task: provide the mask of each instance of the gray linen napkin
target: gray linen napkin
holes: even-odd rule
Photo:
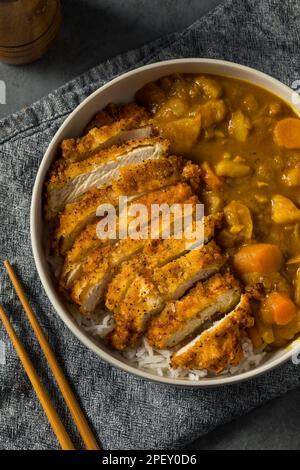
[[[77,340],[64,325],[53,310],[42,288],[34,266],[29,237],[29,212],[31,193],[37,169],[51,138],[66,117],[80,102],[101,85],[119,74],[147,63],[175,57],[208,57],[225,59],[249,65],[268,73],[288,84],[299,78],[300,71],[299,46],[300,4],[298,0],[230,0],[181,33],[172,35],[108,61],[82,75],[28,108],[5,119],[0,122],[0,235],[1,259],[9,258],[15,265],[24,282],[26,290],[53,347],[102,445],[107,449],[173,449],[180,448],[203,434],[300,384],[300,368],[289,363],[257,379],[237,385],[205,390],[183,389],[146,382],[115,369],[100,360]],[[11,345],[1,325],[0,330],[0,349],[5,348],[6,358],[0,356],[0,449],[58,449],[57,442]],[[46,385],[50,390],[60,414],[78,444],[78,440],[64,405],[5,274],[1,267],[0,299],[7,307],[18,332],[24,341]]]

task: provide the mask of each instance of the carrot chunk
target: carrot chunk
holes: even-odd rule
[[[233,261],[234,267],[238,273],[242,276],[249,273],[269,274],[280,270],[283,264],[283,257],[279,248],[275,245],[261,243],[263,244],[253,244],[242,247],[235,255]]]
[[[294,118],[287,118],[282,120],[278,121],[274,129],[274,139],[277,145],[289,149],[300,149],[300,119]]]
[[[260,314],[262,321],[266,324],[270,324],[281,326],[286,325],[294,319],[297,314],[297,308],[293,301],[289,298],[286,294],[278,292],[272,292],[267,296],[263,302],[260,310]]]

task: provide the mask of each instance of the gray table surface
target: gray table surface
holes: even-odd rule
[[[221,2],[216,0],[63,0],[64,8],[63,28],[55,45],[44,57],[35,63],[24,66],[11,66],[0,64],[0,79],[5,81],[7,89],[7,97],[6,104],[0,104],[0,118],[30,104],[65,82],[106,59],[171,32],[183,29]],[[208,449],[212,450],[227,449],[299,449],[300,421],[300,389],[291,392],[235,421],[221,427],[191,444],[187,449]]]

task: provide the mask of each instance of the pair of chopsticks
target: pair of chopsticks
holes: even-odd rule
[[[4,261],[4,265],[26,314],[37,339],[63,396],[87,450],[100,450],[85,417],[65,376],[56,358],[30,305],[23,289],[12,267],[8,261]],[[26,351],[9,320],[4,308],[0,305],[0,317],[14,347],[18,355],[35,391],[43,409],[58,440],[63,450],[76,450],[52,403],[50,398],[39,377]]]

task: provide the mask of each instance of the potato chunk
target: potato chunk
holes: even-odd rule
[[[182,117],[186,114],[187,114],[188,109],[188,105],[186,101],[182,100],[177,97],[172,97],[169,99],[159,107],[159,109],[155,117],[156,120],[175,120]]]
[[[239,110],[233,113],[232,112],[232,116],[230,120],[228,129],[230,135],[240,142],[245,142],[247,139],[249,132],[252,127],[252,125],[250,119],[246,116],[245,116],[241,110]]]
[[[244,110],[248,113],[253,113],[257,112],[258,108],[258,103],[256,99],[253,94],[248,94],[243,100],[242,105]]]
[[[158,106],[162,104],[166,100],[166,95],[164,91],[155,83],[148,83],[136,93],[136,100],[147,108],[149,109],[156,110]]]
[[[226,115],[227,111],[226,106],[223,100],[211,100],[204,104],[199,106],[200,111],[202,119],[202,129],[206,129],[215,124],[219,123],[223,121]]]
[[[285,184],[290,187],[295,187],[300,186],[300,167],[296,167],[296,168],[289,169],[284,173],[282,178]]]
[[[300,209],[288,198],[281,195],[275,195],[272,199],[272,219],[275,223],[280,224],[292,224],[300,221]]]
[[[178,154],[187,154],[190,150],[197,140],[201,127],[201,115],[199,114],[193,117],[187,117],[168,122],[161,121],[159,125],[160,133],[162,137],[170,140],[171,144],[171,151]]]
[[[219,176],[234,178],[238,178],[246,176],[250,174],[251,170],[251,168],[247,165],[243,163],[233,161],[223,159],[225,160],[220,161],[215,167],[216,174]]]
[[[253,224],[251,214],[249,208],[243,204],[237,201],[231,201],[224,209],[225,218],[228,225],[231,233],[238,236],[239,239],[247,240],[251,239],[253,231]]]
[[[223,91],[222,89],[222,85],[214,79],[210,77],[204,76],[197,76],[194,81],[194,82],[197,86],[203,93],[206,96],[210,99],[217,99],[221,96]]]

